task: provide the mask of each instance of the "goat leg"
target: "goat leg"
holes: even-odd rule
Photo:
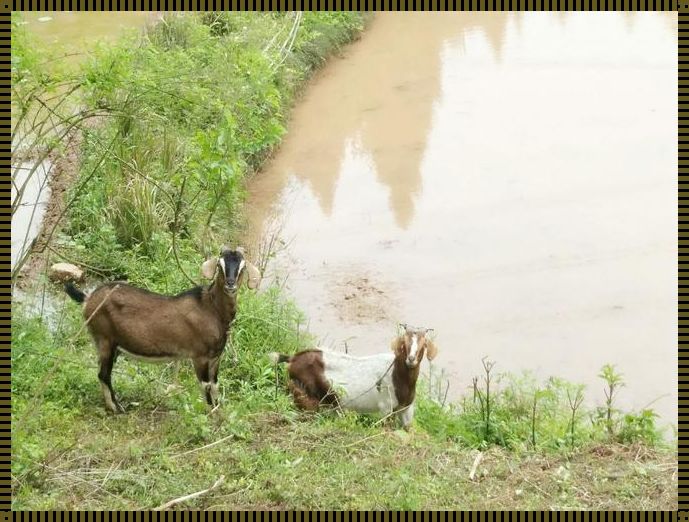
[[[311,396],[305,388],[302,383],[295,379],[291,379],[288,385],[294,401],[297,407],[307,411],[318,411],[320,403],[320,400]]]
[[[208,359],[205,357],[197,357],[192,360],[197,378],[199,382],[206,401],[210,406],[214,406],[212,389],[213,389],[210,379],[210,365]]]
[[[407,431],[409,430],[414,416],[414,402],[405,407],[401,409],[397,412],[399,422],[404,430]]]
[[[100,381],[106,407],[115,413],[124,413],[124,409],[117,400],[111,382],[111,376],[112,370],[117,354],[115,343],[106,339],[101,339],[97,342],[99,354],[99,372],[98,376]]]
[[[209,367],[209,374],[211,385],[211,389],[210,389],[213,406],[217,405],[219,400],[218,379],[219,367],[220,361],[222,354],[219,354],[215,359],[211,360]]]

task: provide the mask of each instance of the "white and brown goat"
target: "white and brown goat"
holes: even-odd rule
[[[275,364],[286,362],[290,379],[289,386],[296,405],[302,409],[317,410],[320,405],[326,404],[363,413],[379,413],[385,415],[396,413],[402,426],[407,429],[412,421],[414,413],[414,402],[421,361],[425,355],[429,361],[436,357],[437,348],[427,336],[430,329],[401,325],[405,330],[392,341],[392,352],[363,357],[356,357],[346,354],[318,349],[306,350],[290,356],[276,353],[270,355]]]
[[[204,262],[201,269],[203,277],[214,280],[210,285],[196,287],[174,296],[161,295],[120,282],[105,283],[87,295],[69,282],[64,288],[72,299],[83,304],[83,315],[96,345],[99,359],[99,378],[106,406],[115,413],[124,411],[117,400],[111,384],[111,373],[118,354],[122,352],[135,358],[152,362],[174,359],[191,359],[207,402],[212,405],[217,404],[219,363],[226,343],[229,328],[236,315],[238,286],[243,279],[249,288],[256,288],[260,281],[260,272],[245,259],[243,250],[223,248],[219,256]]]

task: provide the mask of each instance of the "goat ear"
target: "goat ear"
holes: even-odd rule
[[[245,270],[247,273],[245,277],[246,283],[249,289],[255,289],[259,286],[261,279],[261,274],[257,267],[256,267],[251,263],[245,260]]]
[[[201,269],[201,273],[204,278],[208,279],[212,279],[214,276],[217,263],[217,259],[213,258],[207,260],[202,264]]]
[[[400,351],[402,344],[403,341],[401,337],[397,337],[392,341],[391,346],[391,351],[397,355]]]
[[[426,340],[426,356],[429,361],[433,360],[437,355],[438,350],[434,343],[430,340]]]

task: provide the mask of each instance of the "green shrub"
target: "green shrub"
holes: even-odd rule
[[[637,413],[627,413],[623,415],[622,422],[618,436],[619,441],[626,444],[630,443],[641,442],[653,446],[660,444],[663,440],[662,434],[656,424],[657,414],[649,409],[644,409]]]

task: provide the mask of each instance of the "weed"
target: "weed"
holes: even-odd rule
[[[636,442],[641,442],[655,446],[662,443],[662,435],[659,431],[656,424],[657,414],[649,409],[644,409],[637,413],[627,413],[623,415],[622,424],[618,436],[619,443],[628,444]]]
[[[531,418],[531,443],[533,448],[536,448],[536,422],[537,418],[536,417],[537,403],[541,390],[537,388],[533,394],[533,402]]]
[[[573,389],[569,388],[566,390],[568,403],[571,413],[571,419],[569,425],[570,445],[573,450],[575,443],[575,429],[577,418],[577,413],[582,404],[584,399],[583,386],[577,386]]]
[[[607,364],[602,367],[599,377],[605,381],[607,387],[604,389],[605,397],[605,423],[607,431],[610,437],[614,437],[615,433],[615,427],[613,418],[617,411],[613,406],[616,392],[618,391],[620,387],[624,386],[624,382],[621,374],[617,373],[613,365]]]

